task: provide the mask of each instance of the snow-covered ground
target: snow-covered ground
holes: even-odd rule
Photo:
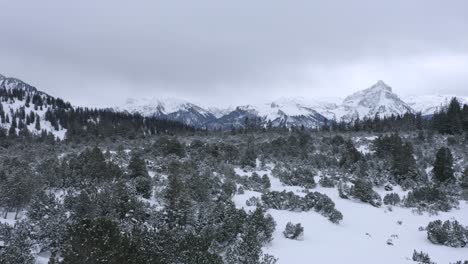
[[[458,260],[468,260],[468,248],[454,248],[432,244],[427,240],[425,231],[418,231],[419,226],[426,227],[429,222],[438,219],[445,220],[454,218],[466,226],[468,222],[468,206],[467,202],[461,202],[460,209],[433,216],[427,214],[421,215],[412,212],[411,208],[393,207],[390,211],[386,205],[378,208],[357,201],[341,199],[336,188],[325,188],[318,186],[312,190],[328,195],[335,203],[337,209],[343,213],[344,219],[338,224],[334,224],[321,215],[313,211],[305,212],[294,212],[279,210],[267,210],[275,219],[277,225],[272,243],[264,248],[265,252],[273,255],[279,259],[278,264],[339,263],[377,263],[381,264],[414,263],[411,259],[414,250],[421,251],[428,253],[432,260],[439,264],[454,262]],[[300,223],[304,228],[304,236],[301,241],[286,239],[282,234],[287,222]],[[304,195],[301,191],[302,187],[292,186],[285,186],[276,178],[272,176],[270,170],[256,171],[260,175],[267,174],[271,182],[271,190],[281,191],[283,190],[292,191],[299,195]],[[245,201],[252,196],[260,197],[262,193],[248,191],[241,195],[237,195],[233,198],[238,208],[253,209],[255,207],[247,207]],[[236,168],[236,173],[242,176],[247,176],[252,174]],[[398,192],[401,196],[406,193],[396,187],[392,192]],[[383,197],[386,191],[382,189],[374,189]],[[393,245],[387,245],[390,238]]]

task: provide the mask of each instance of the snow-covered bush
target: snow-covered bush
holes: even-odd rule
[[[457,248],[460,247],[465,247],[468,242],[468,229],[460,224],[456,220],[452,222],[448,220],[442,223],[441,219],[429,223],[427,227],[427,236],[430,241],[435,244],[439,244]]]
[[[401,200],[398,194],[396,193],[390,193],[385,195],[383,201],[385,205],[395,205],[399,204]]]
[[[349,199],[351,195],[351,189],[346,183],[340,182],[338,185],[338,187],[339,197],[343,199]]]
[[[255,172],[254,171],[250,177],[244,177],[240,178],[240,182],[246,189],[259,192],[262,192],[267,189],[270,188],[271,184],[267,175],[265,175],[261,177]]]
[[[270,208],[279,210],[300,211],[306,211],[313,210],[321,214],[329,219],[332,223],[338,223],[342,220],[343,216],[335,207],[334,203],[327,195],[316,192],[311,193],[307,193],[305,197],[301,197],[291,192],[281,191],[283,192],[274,191],[262,194],[262,200],[263,204],[266,208]]]
[[[258,206],[260,203],[260,199],[257,197],[253,196],[251,197],[246,201],[246,205],[249,206]]]
[[[324,176],[320,178],[319,183],[322,187],[328,188],[332,188],[335,187],[335,181],[329,177]]]
[[[442,211],[446,212],[453,208],[453,206],[457,204],[457,201],[450,197],[444,192],[435,187],[427,186],[410,191],[404,201],[404,205],[408,207],[415,207],[422,210],[435,211]]]
[[[434,264],[436,263],[432,262],[428,254],[421,251],[422,252],[416,252],[418,251],[414,250],[412,258],[412,260],[419,263],[430,264]]]
[[[283,168],[277,169],[273,171],[274,175],[279,178],[281,182],[287,185],[300,186],[307,188],[312,188],[316,186],[314,178],[314,174],[312,170],[300,166],[300,167],[290,169],[288,168]]]
[[[294,224],[290,222],[288,222],[283,233],[284,236],[289,239],[298,240],[302,238],[304,232],[304,228],[302,227],[300,223],[296,224]]]
[[[302,197],[296,195],[292,192],[288,192],[284,191],[280,192],[276,191],[272,191],[266,193],[261,196],[262,201],[265,207],[268,208],[280,210],[299,211],[303,211],[302,201]]]
[[[338,223],[342,220],[343,216],[335,207],[335,203],[327,195],[317,192],[312,192],[314,193],[309,193],[303,198],[304,202],[304,207],[305,211],[313,209],[329,219],[332,223]]]
[[[363,202],[371,204],[371,205],[376,207],[380,207],[382,203],[382,200],[379,194],[372,190],[372,183],[359,179],[357,180],[356,180],[353,187],[351,187],[351,196]]]
[[[151,178],[142,176],[137,176],[134,181],[135,187],[137,194],[141,195],[145,198],[147,198],[147,199],[151,197],[153,185],[152,184]]]

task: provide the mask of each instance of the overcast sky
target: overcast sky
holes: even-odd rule
[[[399,95],[443,93],[468,96],[468,0],[436,1],[426,0],[310,1],[239,0],[155,1],[82,0],[78,1],[48,0],[35,1],[0,0],[0,73],[7,76],[18,77],[42,90],[80,105],[119,105],[130,97],[175,97],[213,105],[234,105],[297,96],[311,98],[345,96],[357,90],[367,88],[379,79],[385,80]]]

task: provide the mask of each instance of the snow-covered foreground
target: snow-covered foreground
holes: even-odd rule
[[[336,188],[325,188],[318,186],[312,190],[328,195],[335,203],[337,209],[343,213],[344,219],[337,225],[332,223],[321,215],[313,211],[305,212],[294,212],[279,210],[267,210],[275,219],[277,225],[272,243],[264,248],[265,252],[273,255],[279,259],[278,264],[284,264],[293,263],[297,264],[322,263],[377,263],[381,264],[414,263],[411,259],[413,250],[422,251],[428,253],[432,260],[439,264],[454,262],[458,260],[468,260],[468,248],[454,248],[431,244],[426,237],[426,232],[417,230],[420,226],[426,227],[429,222],[438,219],[445,220],[453,218],[465,225],[468,224],[468,204],[462,201],[459,209],[433,216],[415,214],[410,208],[393,207],[391,211],[385,206],[378,208],[357,201],[341,199]],[[300,223],[304,228],[304,236],[301,241],[286,239],[282,234],[287,222]],[[299,195],[304,195],[301,191],[302,187],[292,186],[285,186],[276,178],[272,176],[269,170],[256,172],[260,175],[267,174],[270,178],[272,190],[282,191],[283,190],[292,191]],[[246,191],[241,195],[236,195],[234,199],[236,206],[248,209],[244,201],[253,196],[261,197],[259,192]],[[235,172],[242,176],[252,174],[239,169]],[[377,191],[383,196],[386,192],[382,189]],[[387,245],[390,238],[393,245]],[[403,195],[403,191],[393,190]]]

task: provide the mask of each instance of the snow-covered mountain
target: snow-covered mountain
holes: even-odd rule
[[[223,109],[210,107],[206,109],[192,103],[186,101],[174,99],[147,99],[139,100],[129,99],[124,106],[115,108],[118,111],[126,111],[132,113],[139,113],[145,116],[156,116],[182,122],[196,127],[213,128],[227,128],[243,126],[247,120],[262,125],[266,126],[270,124],[273,126],[295,126],[316,127],[320,126],[327,119],[300,99],[288,99],[284,98],[273,102],[255,105],[245,105],[234,108]]]
[[[116,110],[134,113],[138,112],[146,116],[156,116],[183,122],[196,127],[213,128],[227,128],[243,126],[247,119],[261,125],[284,126],[301,126],[313,128],[323,125],[326,120],[343,121],[347,122],[361,118],[387,117],[420,112],[424,115],[430,115],[448,103],[453,96],[449,95],[433,95],[410,96],[404,100],[392,91],[391,87],[382,81],[379,81],[370,87],[350,95],[343,100],[335,98],[319,99],[291,98],[283,98],[270,102],[252,105],[244,105],[224,109],[211,107],[204,108],[186,101],[173,99],[160,99],[128,100],[124,106],[115,108]],[[463,103],[468,104],[468,98],[456,96]]]
[[[215,115],[209,111],[195,104],[182,100],[173,98],[159,99],[153,98],[151,99],[128,99],[124,106],[115,108],[118,111],[126,111],[130,113],[139,113],[144,116],[152,116],[169,119],[182,122],[183,123],[197,127],[201,127],[210,122],[216,119]]]
[[[355,93],[345,98],[343,102],[336,110],[337,120],[350,121],[359,118],[369,117],[371,118],[377,115],[381,117],[387,117],[393,115],[401,115],[408,112],[415,112],[409,105],[399,98],[396,94],[392,92],[392,88],[382,81],[379,81],[369,88]]]
[[[14,123],[16,133],[19,133],[21,128],[25,127],[30,133],[37,134],[44,132],[51,133],[56,137],[63,139],[67,130],[58,124],[52,124],[46,117],[46,112],[50,109],[57,107],[58,100],[45,93],[38,90],[34,87],[18,79],[7,77],[0,75],[0,127],[9,131]],[[59,104],[64,103],[61,99]]]

